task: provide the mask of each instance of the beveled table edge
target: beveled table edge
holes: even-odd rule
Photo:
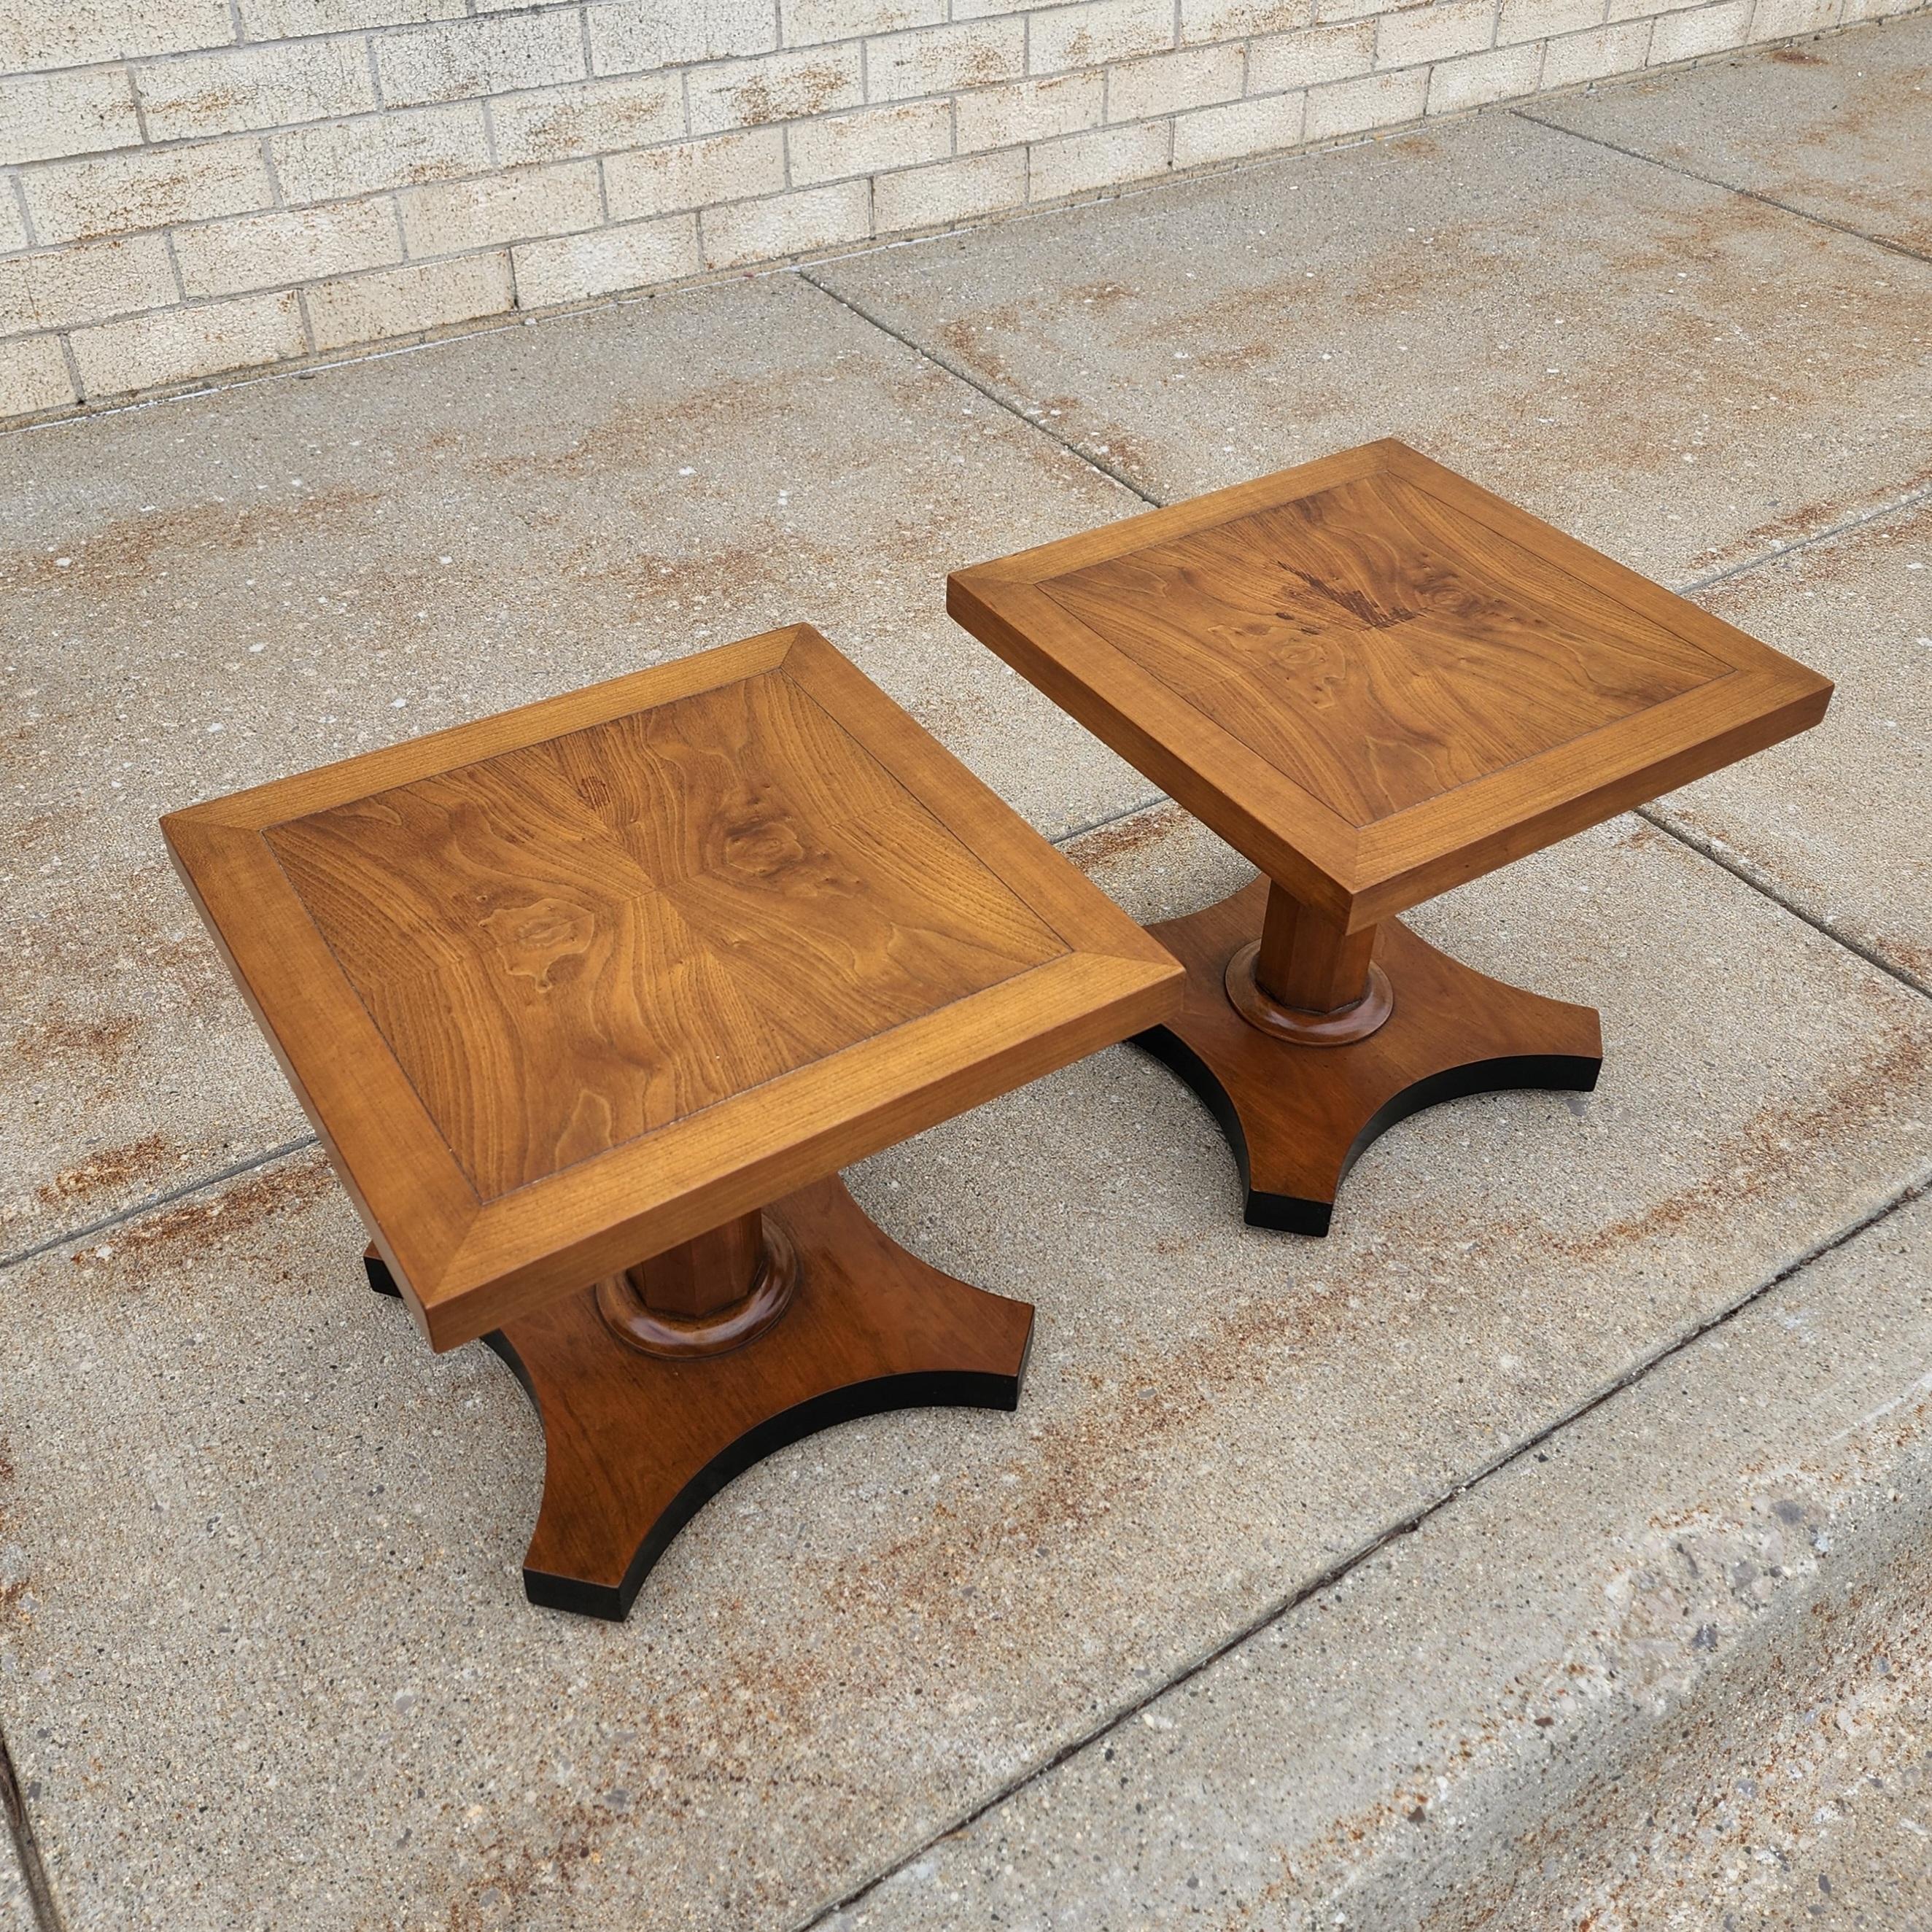
[[[416,1320],[437,1350],[457,1346],[594,1279],[670,1246],[1157,1021],[1178,1007],[1183,974],[1178,962],[810,625],[794,625],[187,808],[161,820],[171,857]],[[782,667],[1068,946],[1057,958],[490,1201],[480,1201],[262,837],[274,824]]]
[[[946,607],[955,620],[1289,892],[1355,931],[1808,728],[1823,716],[1833,686],[1817,672],[1391,437],[950,573]],[[1295,783],[1037,589],[1042,581],[1386,470],[1730,665],[1725,676],[1358,828]]]

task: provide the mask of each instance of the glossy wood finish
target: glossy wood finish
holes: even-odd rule
[[[1240,947],[1228,962],[1224,980],[1228,997],[1245,1020],[1265,1033],[1301,1045],[1341,1046],[1366,1036],[1386,1022],[1394,1002],[1387,972],[1373,962],[1379,927],[1349,932],[1317,908],[1302,904],[1276,885],[1268,891],[1260,938]]]
[[[1597,1013],[1510,986],[1460,964],[1393,919],[1380,928],[1380,959],[1396,991],[1387,1022],[1352,1046],[1292,1045],[1258,1030],[1235,1011],[1223,988],[1230,958],[1259,931],[1269,886],[1259,881],[1203,911],[1151,928],[1186,968],[1188,988],[1180,1015],[1137,1041],[1185,1079],[1215,1115],[1235,1153],[1246,1192],[1244,1218],[1252,1225],[1318,1235],[1327,1233],[1337,1190],[1354,1160],[1383,1132],[1424,1106],[1466,1094],[1512,1087],[1590,1090],[1602,1060]]]
[[[1372,927],[1353,934],[1276,886],[1268,892],[1255,964],[1255,979],[1260,989],[1286,1007],[1325,1013],[1358,1003],[1366,993],[1376,933]]]
[[[824,1426],[890,1408],[936,1403],[1011,1410],[1016,1406],[1033,1323],[1029,1306],[969,1286],[920,1261],[880,1232],[833,1178],[773,1202],[767,1214],[796,1250],[797,1295],[783,1319],[748,1347],[703,1361],[662,1361],[613,1342],[590,1290],[564,1297],[485,1338],[515,1372],[543,1420],[546,1461],[543,1501],[524,1564],[526,1592],[534,1603],[605,1618],[624,1617],[648,1571],[698,1508],[755,1460]],[[380,1255],[368,1257],[372,1284],[394,1292]]]
[[[1178,1000],[1179,968],[809,626],[797,626],[189,809],[163,822],[177,863],[431,1343],[449,1348],[712,1231],[887,1144],[1153,1022]]]
[[[1396,442],[1384,441],[953,574],[948,607],[956,619],[1306,904],[1354,934],[1417,902],[1816,723],[1830,695],[1826,680]]]
[[[688,1359],[729,1352],[757,1339],[786,1312],[796,1292],[800,1268],[796,1250],[782,1224],[755,1212],[596,1283],[594,1296],[606,1328],[620,1342],[666,1359]]]
[[[1222,1122],[1248,1178],[1250,1222],[1321,1233],[1349,1162],[1385,1126],[1430,1102],[1496,1086],[1591,1087],[1601,1057],[1595,1014],[1514,988],[1456,965],[1399,924],[1401,910],[1816,723],[1832,689],[1818,675],[1395,441],[1384,441],[966,571],[949,579],[949,609],[961,622],[1260,867],[1265,881],[1223,905],[1153,929],[1190,969],[1183,1016],[1142,1041],[1190,1082]]]

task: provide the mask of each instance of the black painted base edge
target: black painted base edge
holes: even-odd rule
[[[1472,1061],[1425,1077],[1400,1091],[1377,1109],[1352,1141],[1336,1178],[1336,1192],[1359,1158],[1382,1133],[1424,1108],[1446,1101],[1485,1093],[1528,1090],[1587,1092],[1594,1090],[1601,1069],[1600,1057],[1552,1054],[1507,1056]],[[1132,1042],[1172,1070],[1204,1105],[1220,1126],[1235,1159],[1244,1196],[1244,1219],[1246,1225],[1318,1238],[1330,1232],[1335,1198],[1316,1200],[1255,1190],[1247,1138],[1235,1103],[1212,1070],[1180,1036],[1163,1026],[1134,1036]]]
[[[1216,1120],[1234,1157],[1244,1196],[1250,1204],[1257,1198],[1252,1188],[1250,1157],[1246,1132],[1232,1099],[1211,1069],[1178,1034],[1160,1025],[1132,1036],[1131,1042],[1170,1069],[1196,1095]],[[1327,1232],[1328,1216],[1324,1208],[1319,1227],[1298,1228],[1293,1231],[1320,1234]],[[1286,1202],[1292,1197],[1267,1196],[1263,1199]],[[1319,1204],[1302,1204],[1312,1208]]]
[[[976,1372],[927,1372],[881,1378],[823,1394],[766,1420],[741,1436],[695,1475],[652,1526],[616,1588],[524,1567],[523,1574],[526,1597],[535,1605],[616,1622],[626,1619],[645,1580],[678,1534],[702,1507],[756,1462],[786,1446],[837,1424],[890,1411],[925,1406],[956,1406],[1013,1412],[1018,1405],[1026,1366],[1024,1358],[1012,1377]],[[484,1338],[530,1393],[513,1349],[499,1332]]]
[[[616,1588],[524,1567],[523,1574],[526,1598],[535,1605],[608,1621],[625,1620],[645,1579],[676,1536],[701,1508],[752,1466],[778,1450],[828,1427],[878,1414],[917,1407],[955,1406],[1012,1412],[1017,1410],[1034,1332],[1030,1322],[1018,1368],[1012,1376],[970,1371],[930,1371],[880,1378],[825,1393],[766,1420],[739,1438],[693,1478],[652,1526]],[[542,1424],[542,1408],[516,1349],[500,1330],[482,1338],[508,1367]],[[400,1299],[400,1292],[388,1268],[378,1257],[363,1257],[370,1287],[380,1294]]]

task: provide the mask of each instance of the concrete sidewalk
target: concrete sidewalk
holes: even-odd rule
[[[1932,1924],[1924,1540],[1932,1522],[1932,1221],[1914,1199],[1932,1176],[1932,20],[1916,18],[1614,89],[782,273],[0,437],[0,572],[8,620],[0,1112],[7,1356],[0,1386],[0,1726],[22,1799],[17,1870],[0,1843],[0,1927],[1142,1927]],[[165,808],[790,620],[813,621],[1141,917],[1206,904],[1245,868],[944,617],[949,568],[1390,433],[1520,501],[1838,680],[1817,732],[1424,908],[1418,927],[1482,970],[1602,1008],[1607,1059],[1595,1096],[1504,1095],[1435,1108],[1376,1144],[1320,1244],[1241,1228],[1232,1162],[1205,1114],[1151,1061],[1116,1048],[870,1161],[850,1177],[869,1211],[932,1262],[1039,1306],[1034,1366],[1018,1416],[924,1411],[847,1426],[770,1458],[699,1514],[617,1627],[531,1610],[518,1583],[543,1451],[520,1392],[480,1347],[438,1358],[359,1283],[358,1225],[166,866],[154,822]]]

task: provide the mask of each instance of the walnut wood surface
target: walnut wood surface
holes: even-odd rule
[[[1178,999],[1179,968],[1107,900],[810,628],[800,626],[192,808],[163,821],[176,862],[431,1342],[446,1348],[709,1231],[892,1142],[1148,1024]]]
[[[1293,894],[1353,931],[1818,722],[1832,688],[1816,674],[1396,442],[1388,440],[953,574],[947,602],[955,617]]]
[[[641,1262],[610,1280],[622,1281],[643,1306],[694,1321],[714,1315],[748,1294],[760,1269],[765,1244],[763,1214],[755,1210]]]
[[[1360,1001],[1365,994],[1378,928],[1371,927],[1350,934],[1338,923],[1275,886],[1269,891],[1253,970],[1256,983],[1262,992],[1284,1006],[1314,1012],[1329,1012]]]
[[[268,828],[267,844],[481,1198],[493,1199],[1060,957],[1071,949],[780,668]]]
[[[1468,1094],[1519,1087],[1590,1090],[1601,1065],[1600,1032],[1594,1011],[1510,986],[1456,963],[1393,918],[1381,927],[1376,963],[1388,974],[1394,995],[1390,1017],[1368,1037],[1342,1046],[1296,1046],[1271,1038],[1244,1021],[1228,1002],[1223,984],[1229,958],[1260,931],[1269,884],[1262,880],[1202,911],[1150,928],[1186,968],[1186,994],[1180,1015],[1137,1041],[1185,1079],[1218,1119],[1238,1160],[1246,1194],[1244,1217],[1250,1224],[1317,1235],[1327,1233],[1335,1196],[1352,1164],[1382,1132],[1422,1107]]]
[[[768,1211],[796,1247],[800,1281],[792,1305],[775,1326],[735,1353],[701,1360],[657,1360],[618,1342],[604,1327],[590,1290],[562,1298],[487,1338],[515,1372],[542,1418],[545,1459],[544,1496],[524,1568],[526,1594],[537,1604],[612,1618],[626,1616],[644,1579],[682,1525],[736,1475],[762,1456],[821,1427],[888,1409],[938,1403],[1012,1410],[1017,1404],[1034,1316],[1028,1305],[973,1288],[927,1265],[891,1240],[856,1207],[841,1183],[830,1179],[774,1202]],[[393,1292],[386,1268],[371,1252],[371,1282]]]
[[[1210,529],[1040,581],[1047,596],[1356,828],[1367,825],[1723,676],[1730,668],[1628,608],[1595,596],[1580,599],[1575,580],[1544,560],[1387,472],[1298,496]]]

